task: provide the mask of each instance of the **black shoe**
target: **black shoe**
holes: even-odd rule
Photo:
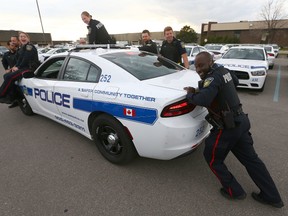
[[[8,108],[13,108],[18,106],[18,102],[17,101],[13,101],[11,105],[8,106]]]
[[[230,196],[230,194],[223,188],[221,188],[220,191],[221,195],[228,199],[233,200],[244,200],[246,198],[247,194],[245,192],[241,195],[235,196]]]
[[[255,193],[257,192],[252,192],[252,194],[251,194],[254,200],[255,200],[263,204],[271,205],[272,206],[276,208],[281,208],[285,205],[284,204],[282,201],[275,203],[268,201],[264,200],[260,195],[260,194]]]
[[[2,97],[1,99],[0,97],[0,103],[12,104],[10,103],[12,103],[10,99],[6,97]]]

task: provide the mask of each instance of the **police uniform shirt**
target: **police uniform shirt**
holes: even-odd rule
[[[109,44],[113,43],[113,42],[105,27],[101,22],[97,20],[91,19],[88,26],[87,25],[88,31],[88,38],[89,44]]]
[[[236,89],[235,84],[238,80],[237,77],[232,74],[222,66],[214,64],[211,71],[207,74],[204,80],[200,82],[199,91],[196,93],[188,93],[187,96],[188,102],[193,104],[202,106],[210,108],[217,113],[221,111],[227,110],[227,106],[232,109],[235,108],[239,108],[240,102]]]
[[[35,69],[38,67],[39,63],[38,54],[37,50],[33,44],[29,43],[28,43],[24,45],[19,49],[19,56],[16,65],[19,69]]]
[[[179,40],[174,37],[172,42],[170,43],[169,44],[166,40],[164,41],[163,41],[160,52],[161,55],[179,64],[180,63],[182,62],[182,54],[185,54],[186,52],[186,50],[184,44]]]
[[[5,52],[2,58],[2,64],[5,70],[6,70],[15,66],[17,61],[16,56],[17,58],[17,56],[16,52],[11,52],[10,50],[6,52]]]
[[[158,54],[158,51],[156,43],[151,40],[147,40],[149,41],[145,42],[143,46],[139,47],[140,52],[141,51],[145,51],[153,53]]]

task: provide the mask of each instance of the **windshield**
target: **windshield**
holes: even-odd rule
[[[169,60],[151,53],[143,52],[121,52],[117,53],[109,53],[101,56],[110,61],[124,69],[135,77],[140,80],[144,80],[163,76],[177,72],[184,69],[183,67]]]
[[[222,46],[220,45],[205,45],[205,48],[209,50],[221,50]]]
[[[263,49],[247,48],[232,48],[234,49],[229,49],[227,53],[221,58],[226,59],[239,59],[256,60],[265,60],[265,58],[264,54]]]

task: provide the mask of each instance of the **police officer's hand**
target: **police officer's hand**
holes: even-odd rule
[[[184,87],[184,90],[188,91],[186,92],[189,93],[195,93],[196,91],[197,90],[193,87]]]

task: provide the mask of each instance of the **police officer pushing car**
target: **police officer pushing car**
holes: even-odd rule
[[[265,165],[255,152],[253,145],[253,141],[250,131],[250,123],[247,115],[243,113],[240,101],[235,86],[238,82],[238,78],[222,66],[215,64],[211,55],[207,52],[200,52],[195,59],[195,68],[201,79],[199,83],[199,90],[189,86],[184,88],[187,92],[187,99],[189,103],[206,107],[209,113],[206,119],[213,127],[210,134],[205,141],[204,157],[210,168],[219,180],[222,185],[220,192],[223,196],[229,199],[237,199],[241,200],[246,198],[246,193],[233,175],[229,171],[224,162],[225,159],[230,151],[234,154],[237,159],[244,165],[249,175],[260,190],[259,194],[253,191],[252,196],[257,202],[270,205],[277,208],[283,207],[284,205],[274,182]]]

